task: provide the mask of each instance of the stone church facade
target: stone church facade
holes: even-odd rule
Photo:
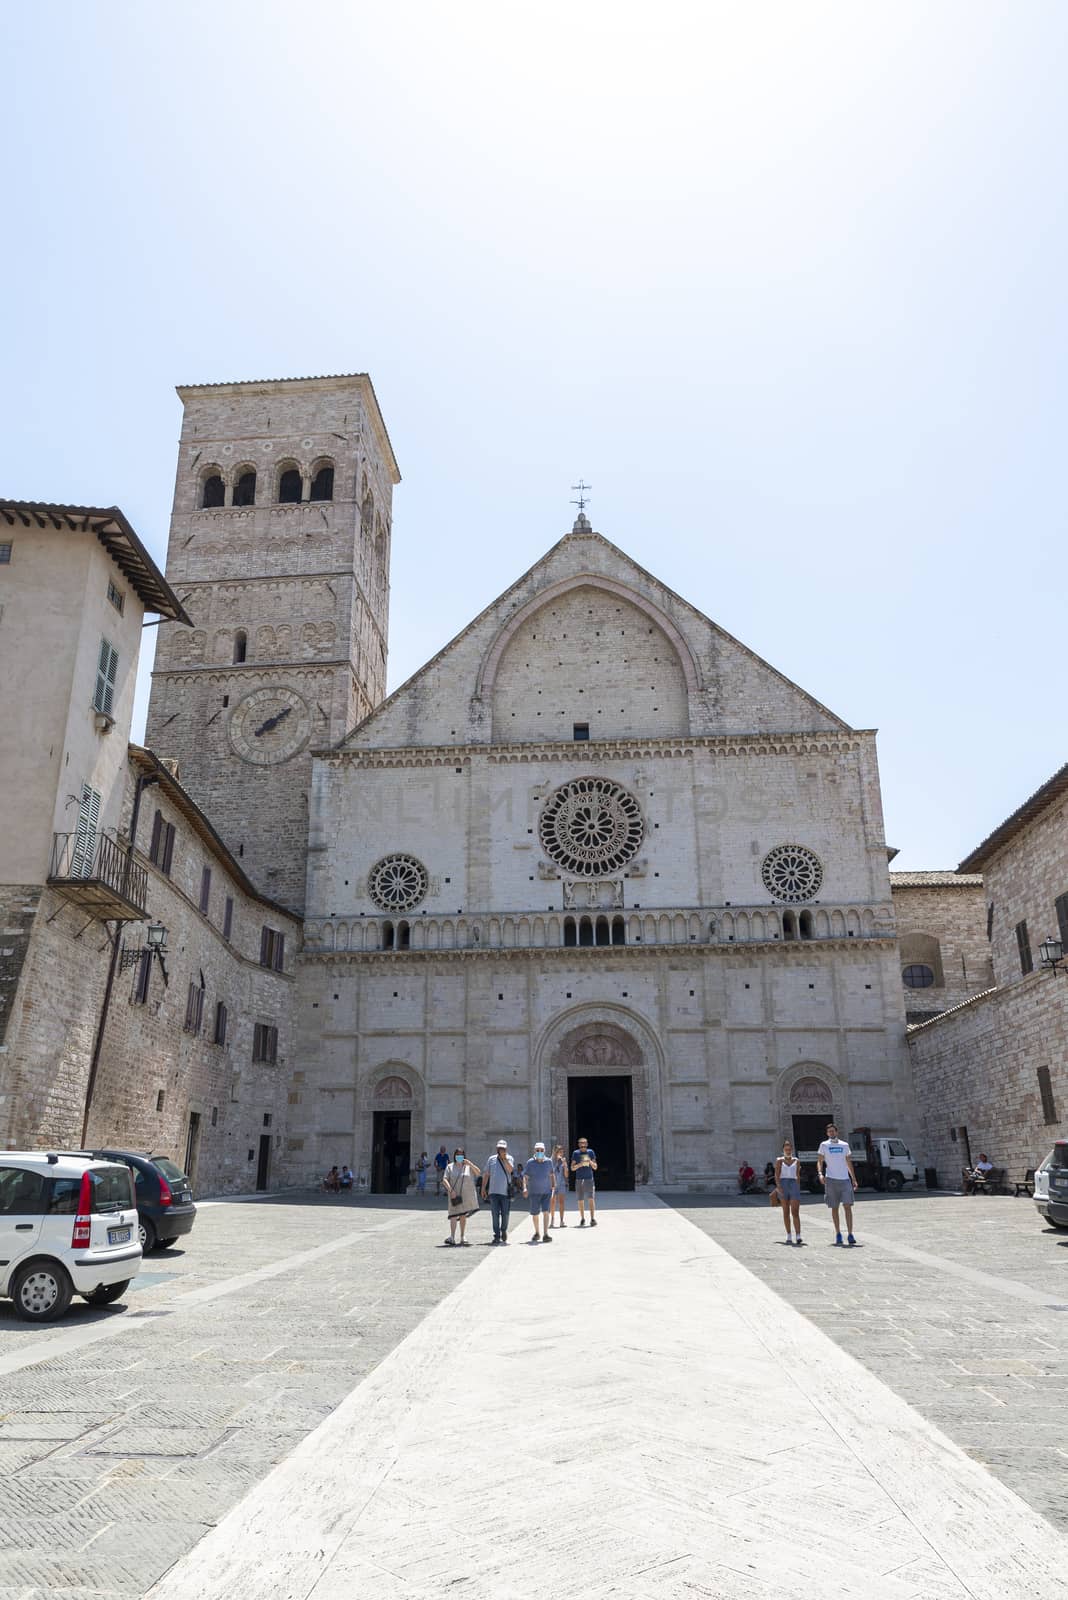
[[[607,1183],[728,1187],[743,1156],[763,1161],[788,1134],[810,1146],[827,1118],[916,1136],[905,1046],[900,974],[873,732],[852,729],[632,561],[580,517],[571,533],[335,748],[313,756],[306,905],[296,1050],[305,1073],[288,1122],[294,1176],[346,1159],[377,1188],[389,1187],[421,1150],[462,1141],[477,1157],[502,1134],[522,1150],[538,1137],[567,1144],[583,1132],[597,1145]]]

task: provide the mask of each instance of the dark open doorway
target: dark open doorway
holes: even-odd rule
[[[376,1193],[405,1193],[408,1186],[410,1166],[410,1112],[382,1112],[374,1112],[371,1189]]]
[[[596,1182],[601,1189],[630,1190],[634,1189],[634,1153],[631,1076],[569,1077],[568,1086],[569,1153],[576,1147],[578,1138],[585,1137],[596,1154],[598,1163]]]
[[[268,1188],[271,1143],[271,1136],[267,1134],[262,1134],[259,1139],[259,1145],[256,1184],[257,1191],[264,1191]]]
[[[829,1113],[809,1114],[793,1114],[792,1119],[794,1148],[799,1154],[815,1152],[826,1137],[826,1128],[830,1118]],[[751,1157],[753,1166],[762,1167],[762,1161]]]

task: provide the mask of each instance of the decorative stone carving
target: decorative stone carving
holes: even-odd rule
[[[374,1096],[375,1102],[380,1103],[384,1101],[398,1101],[406,1104],[412,1102],[413,1094],[410,1085],[402,1078],[398,1076],[390,1076],[383,1079],[375,1086]]]
[[[830,1087],[820,1079],[813,1077],[805,1077],[798,1080],[792,1087],[789,1094],[789,1103],[792,1108],[815,1112],[833,1106],[833,1096]]]
[[[631,1065],[628,1053],[619,1039],[606,1034],[592,1034],[578,1041],[571,1053],[571,1059],[574,1064],[595,1066],[627,1066]]]
[[[813,899],[819,892],[823,879],[823,869],[818,857],[806,847],[795,845],[780,845],[771,850],[765,858],[762,867],[762,878],[765,886],[775,899],[788,904],[802,903]]]
[[[623,883],[621,879],[599,879],[595,880],[565,880],[563,884],[563,909],[591,910],[623,907]]]
[[[549,881],[558,880],[561,875],[559,870],[553,863],[542,860],[538,864],[538,874],[539,878],[545,881]]]
[[[380,859],[372,868],[368,876],[368,894],[379,908],[388,912],[403,912],[417,906],[427,894],[429,883],[428,871],[417,859],[409,855],[397,853]]]
[[[644,824],[638,801],[619,785],[606,778],[585,777],[576,779],[556,790],[548,799],[539,818],[539,839],[546,854],[569,872],[581,877],[599,877],[615,872],[632,859],[640,847],[644,834]]]

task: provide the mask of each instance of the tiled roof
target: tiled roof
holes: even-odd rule
[[[966,887],[981,886],[983,881],[981,873],[963,873],[950,870],[930,870],[928,871],[891,871],[889,875],[892,888],[925,887]]]
[[[971,870],[984,864],[1041,812],[1068,793],[1068,763],[1043,785],[961,862],[959,871]]]
[[[929,1027],[949,1017],[990,998],[1000,992],[999,988],[995,985],[972,996],[952,1007],[935,1015],[920,1023],[907,1024],[907,1033],[910,1034],[921,1029]]]
[[[120,509],[114,506],[106,508],[62,505],[34,501],[0,500],[0,518],[11,526],[20,521],[24,526],[93,533],[127,579],[148,610],[166,618],[191,625],[191,621],[178,599]]]

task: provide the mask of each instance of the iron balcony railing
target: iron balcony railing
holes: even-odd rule
[[[107,833],[79,831],[54,834],[48,883],[106,918],[132,919],[131,912],[143,917],[147,904],[147,870],[136,862],[131,849]]]

